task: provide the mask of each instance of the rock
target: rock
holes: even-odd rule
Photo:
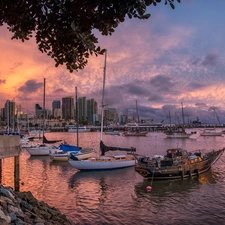
[[[1,209],[0,211],[0,218],[4,220],[8,223],[12,222],[11,221],[11,217],[6,215],[5,214]],[[1,223],[0,222],[0,224],[1,224]]]
[[[39,201],[33,196],[31,192],[14,192],[12,188],[8,187],[6,188],[0,184],[0,224],[3,225],[13,224],[20,225],[29,225],[33,224],[38,225],[72,225],[73,223],[69,220],[68,220],[66,216],[60,212],[60,210],[50,206],[43,201]]]
[[[8,225],[8,222],[4,219],[0,217],[0,224],[3,225]]]

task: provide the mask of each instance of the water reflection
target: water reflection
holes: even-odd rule
[[[211,170],[206,173],[203,174],[198,177],[193,177],[192,179],[176,180],[152,181],[154,182],[148,181],[139,182],[139,183],[135,185],[135,191],[137,195],[137,197],[143,197],[143,195],[151,193],[151,195],[160,197],[173,195],[173,196],[177,194],[182,195],[191,191],[199,189],[202,184],[209,184],[216,183],[216,178],[215,173]],[[146,187],[150,185],[152,187],[152,191],[150,192],[148,191]]]

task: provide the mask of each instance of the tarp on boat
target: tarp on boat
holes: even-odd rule
[[[100,146],[101,154],[103,155],[106,153],[104,152],[111,151],[116,151],[118,150],[123,151],[136,152],[136,148],[132,147],[128,148],[122,148],[118,147],[106,146],[101,140],[100,142]]]
[[[79,147],[73,145],[65,144],[61,144],[59,147],[60,150],[65,151],[71,151],[75,152],[78,151],[76,152],[80,151]]]

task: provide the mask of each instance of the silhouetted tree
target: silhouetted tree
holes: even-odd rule
[[[111,35],[119,24],[125,21],[126,17],[131,18],[146,19],[150,18],[150,14],[146,14],[146,8],[151,5],[156,6],[161,0],[0,0],[0,26],[6,24],[8,29],[13,33],[12,39],[20,39],[23,41],[28,40],[33,36],[35,36],[38,47],[41,52],[46,54],[54,59],[56,68],[60,64],[66,64],[67,69],[71,72],[74,70],[83,69],[87,64],[89,56],[93,54],[97,56],[104,53],[104,49],[97,45],[98,39],[93,32],[96,28],[102,35]],[[174,1],[180,2],[180,0],[163,0],[166,4],[168,3],[174,10]]]

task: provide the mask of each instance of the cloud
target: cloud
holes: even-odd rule
[[[0,79],[0,85],[3,84],[7,83],[6,82],[6,80],[4,79]]]
[[[218,62],[218,56],[212,53],[208,53],[205,57],[202,63],[203,66],[215,66]]]
[[[30,80],[26,81],[24,85],[18,88],[18,91],[23,93],[27,94],[35,92],[41,87],[43,87],[43,83],[32,79],[33,80]]]

